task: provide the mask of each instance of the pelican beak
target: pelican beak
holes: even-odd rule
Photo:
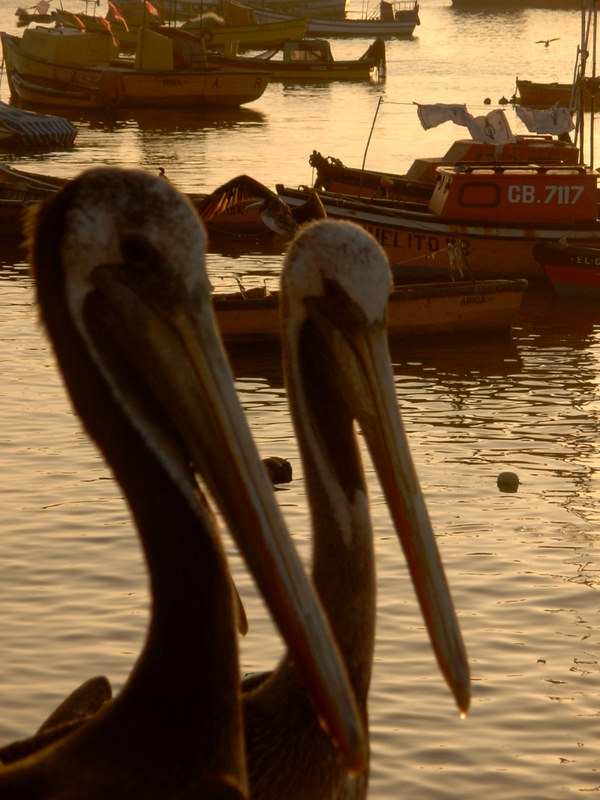
[[[467,657],[437,545],[406,437],[397,402],[388,346],[386,320],[369,324],[358,315],[346,312],[344,303],[333,307],[314,297],[306,301],[311,314],[335,355],[336,378],[341,384],[341,390],[351,412],[360,425],[385,496],[394,525],[403,548],[414,587],[440,668],[454,696],[461,713],[466,713],[470,703],[470,679]]]
[[[132,368],[139,372],[147,389],[172,422],[193,466],[215,501],[239,547],[293,657],[302,672],[314,702],[328,732],[347,757],[349,769],[359,774],[366,765],[367,743],[350,685],[326,617],[293,545],[237,397],[231,372],[218,334],[208,291],[202,286],[191,292],[173,272],[161,266],[161,257],[153,250],[146,260],[155,262],[150,269],[140,269],[139,262],[129,269],[127,264],[98,265],[92,273],[94,304],[110,315],[105,328],[118,338]]]

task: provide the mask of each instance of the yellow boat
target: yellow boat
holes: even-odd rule
[[[194,63],[195,53],[175,49],[170,38],[148,29],[141,29],[135,59],[119,58],[111,33],[100,31],[82,32],[74,29],[34,27],[26,30],[21,37],[5,33],[0,33],[11,97],[26,104],[38,106],[101,109],[120,107],[177,107],[202,109],[212,106],[237,106],[257,100],[265,91],[270,75],[261,71],[221,69],[207,65],[203,58]]]
[[[498,279],[405,285],[394,287],[390,295],[388,305],[388,335],[392,339],[466,333],[476,331],[494,332],[508,329],[522,302],[523,296],[528,285],[525,279],[502,280]],[[249,343],[259,341],[278,341],[280,333],[278,292],[259,289],[228,294],[218,293],[213,295],[213,305],[222,337],[227,343]]]

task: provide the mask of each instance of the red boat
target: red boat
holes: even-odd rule
[[[538,242],[534,248],[534,256],[542,266],[555,291],[559,297],[567,299],[571,298],[580,301],[592,301],[597,303],[600,298],[600,247],[589,247],[581,246],[565,241],[557,242]]]

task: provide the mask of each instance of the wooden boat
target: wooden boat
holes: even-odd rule
[[[402,202],[373,199],[367,202],[342,195],[318,192],[328,217],[352,220],[365,228],[380,242],[390,261],[408,274],[425,280],[446,275],[453,269],[453,244],[460,242],[472,277],[521,277],[544,280],[544,272],[533,253],[533,245],[540,240],[558,241],[565,238],[577,245],[600,246],[600,224],[598,220],[598,174],[583,167],[558,165],[538,166],[500,165],[438,166],[438,181],[428,205],[419,210],[403,207]],[[278,184],[277,193],[290,206],[304,201],[306,189],[290,189]]]
[[[273,191],[249,176],[239,175],[218,187],[209,194],[193,192],[186,194],[211,235],[211,240],[220,241],[224,236],[229,243],[233,239],[257,241],[275,235],[291,238],[302,223],[327,216],[316,192],[310,193],[306,202],[291,209]],[[23,234],[24,213],[27,208],[54,194],[67,183],[68,179],[30,172],[5,164],[0,164],[0,234],[2,238],[21,238]]]
[[[592,302],[597,304],[600,297],[600,245],[596,247],[579,246],[567,240],[556,242],[538,242],[534,248],[534,255],[544,270],[557,295],[561,298],[577,300],[579,302]]]
[[[288,21],[281,21],[261,24],[257,23],[242,25],[207,25],[203,17],[196,20],[191,20],[181,25],[181,30],[202,38],[209,49],[222,51],[228,54],[233,54],[242,50],[277,49],[282,47],[284,42],[303,39],[307,33],[309,19],[305,18],[293,18]]]
[[[269,8],[297,18],[322,17],[344,19],[346,0],[268,0]],[[208,13],[222,14],[222,0],[153,0],[153,5],[156,10],[161,21],[182,22],[190,20]],[[136,13],[136,9],[142,18],[144,4],[137,0],[118,0],[115,4],[121,13]],[[264,5],[263,0],[247,0],[246,5],[259,8]]]
[[[309,156],[309,163],[316,172],[314,187],[318,190],[349,195],[364,199],[383,198],[428,203],[438,176],[436,171],[438,166],[458,164],[514,163],[557,164],[579,164],[579,150],[575,145],[563,142],[549,135],[518,135],[512,143],[497,145],[469,139],[456,140],[442,157],[417,158],[406,173],[401,174],[347,167],[336,157],[324,157],[316,150]]]
[[[390,295],[388,307],[388,335],[393,339],[466,333],[476,331],[496,331],[508,329],[521,304],[528,282],[522,279],[509,280],[463,281],[432,284],[419,284],[395,287]],[[221,334],[227,343],[245,343],[279,340],[279,294],[261,288],[238,293],[213,295],[213,304]]]
[[[572,10],[580,11],[582,6],[581,0],[452,0],[452,7],[459,10],[481,11],[490,12],[508,10],[521,10],[529,8]]]
[[[37,150],[64,149],[73,146],[78,130],[67,120],[63,117],[41,114],[17,108],[0,101],[0,149],[6,151],[14,151],[19,152]]]
[[[196,67],[181,53],[175,54],[171,39],[149,29],[141,29],[135,59],[117,58],[116,48],[108,31],[82,32],[66,28],[58,29],[37,27],[25,29],[22,37],[0,33],[11,96],[27,105],[89,109],[105,109],[111,107],[179,107],[203,109],[213,106],[237,106],[257,100],[266,89],[270,75],[262,71],[222,69],[205,65]]]
[[[537,82],[516,77],[516,92],[512,99],[513,102],[530,108],[547,109],[555,105],[567,108],[575,109],[579,101],[573,87],[573,83],[545,82]],[[597,94],[600,83],[597,78],[582,78],[577,92],[582,91],[584,109],[590,111],[592,95]]]
[[[223,69],[248,69],[254,71],[264,71],[272,81],[304,82],[349,81],[368,81],[375,82],[384,80],[386,76],[386,65],[385,44],[382,39],[376,39],[366,51],[356,60],[334,60],[329,42],[324,39],[303,39],[285,43],[281,49],[271,49],[253,57],[237,56],[229,56],[209,51],[207,55],[208,64]]]
[[[391,2],[380,0],[378,12],[370,13],[363,17],[352,17],[347,14],[343,19],[320,18],[312,16],[309,20],[307,35],[321,37],[379,37],[412,38],[415,27],[420,24],[419,11],[419,5],[417,0],[395,0]],[[254,16],[258,21],[269,22],[291,20],[292,16],[273,11],[270,3],[268,8],[254,8]]]

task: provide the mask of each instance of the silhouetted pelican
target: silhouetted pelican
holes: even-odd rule
[[[468,709],[470,694],[467,659],[433,533],[398,410],[386,334],[386,307],[391,284],[390,266],[375,239],[355,225],[339,222],[321,222],[308,225],[293,241],[285,260],[281,281],[282,344],[286,387],[302,460],[313,525],[313,578],[346,662],[365,727],[375,636],[375,575],[373,541],[366,486],[353,423],[359,422],[402,545],[438,661],[462,712]],[[322,730],[306,696],[303,681],[288,656],[263,683],[252,682],[243,699],[251,796],[255,800],[334,800],[366,797],[368,772],[354,780],[349,778],[342,760]]]
[[[268,231],[291,238],[303,222],[326,217],[325,209],[316,192],[312,192],[307,202],[292,210],[277,194],[255,179],[246,175],[239,175],[218,187],[204,198],[193,198],[198,213],[210,232],[231,234],[236,224],[239,228],[239,233],[255,234]],[[260,219],[260,225],[255,226]]]
[[[79,729],[37,753],[0,769],[1,800],[62,800],[169,799],[247,797],[247,789],[235,625],[235,599],[216,521],[195,479],[198,472],[219,506],[285,638],[299,662],[329,728],[359,769],[365,761],[364,737],[347,679],[322,611],[291,542],[241,410],[213,318],[209,285],[204,266],[205,233],[191,204],[165,180],[140,171],[96,168],[82,175],[41,207],[33,224],[32,261],[40,311],[72,401],[91,438],[96,441],[125,494],[140,535],[149,570],[152,605],[147,641],[122,691]]]

